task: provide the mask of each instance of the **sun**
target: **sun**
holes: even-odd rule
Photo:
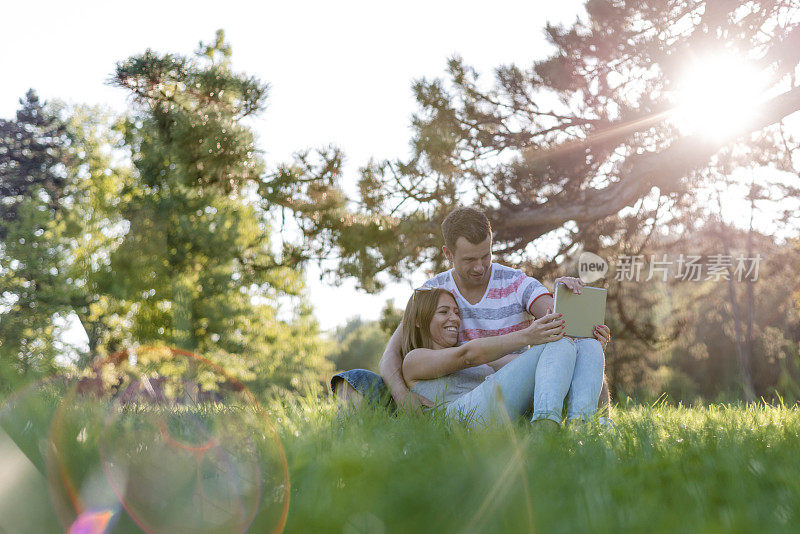
[[[721,138],[742,126],[754,117],[762,99],[767,81],[763,74],[742,59],[732,56],[716,56],[694,61],[686,70],[674,99],[676,107],[672,110],[672,121],[684,134],[694,134],[717,138]]]

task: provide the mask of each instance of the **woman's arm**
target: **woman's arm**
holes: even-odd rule
[[[384,382],[389,389],[392,396],[398,406],[407,408],[413,410],[418,410],[421,405],[434,406],[431,401],[410,391],[403,378],[402,365],[403,360],[401,350],[402,324],[397,327],[390,340],[385,351],[379,362],[379,373]]]
[[[530,326],[522,330],[504,335],[475,339],[460,346],[442,349],[415,349],[408,353],[403,360],[402,372],[405,382],[411,387],[419,380],[438,378],[456,371],[494,361],[525,346],[551,342],[563,338],[564,322],[559,314],[548,313],[548,314],[532,322]]]

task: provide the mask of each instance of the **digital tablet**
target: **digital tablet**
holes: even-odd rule
[[[605,307],[607,293],[606,289],[587,286],[581,287],[581,294],[576,294],[562,284],[557,284],[555,291],[555,313],[561,313],[566,323],[565,335],[576,337],[594,337],[594,326],[605,324]]]

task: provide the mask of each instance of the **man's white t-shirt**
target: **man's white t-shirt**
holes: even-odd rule
[[[530,325],[533,319],[530,310],[535,300],[544,295],[552,295],[540,282],[519,270],[494,263],[492,263],[490,279],[487,289],[482,299],[472,306],[459,292],[454,279],[452,269],[437,275],[423,284],[429,287],[439,287],[449,290],[456,298],[456,302],[459,307],[462,319],[459,334],[459,345],[472,339],[501,335],[523,329]]]

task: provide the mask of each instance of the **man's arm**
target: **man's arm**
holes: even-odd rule
[[[554,297],[548,294],[543,294],[535,299],[530,306],[529,311],[536,319],[540,318],[548,313],[548,310],[554,310]]]
[[[388,387],[395,402],[400,407],[406,407],[413,410],[419,409],[420,405],[433,406],[432,401],[410,391],[406,385],[402,373],[402,357],[401,353],[402,343],[402,325],[401,323],[392,335],[378,366],[379,372],[386,386]]]

